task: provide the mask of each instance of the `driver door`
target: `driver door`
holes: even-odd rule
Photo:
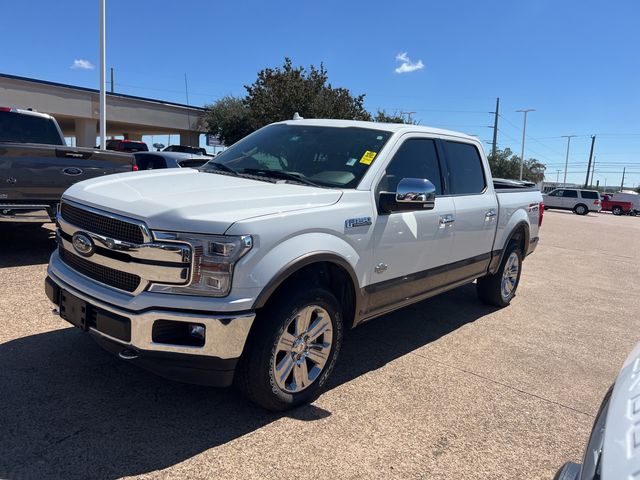
[[[365,288],[369,298],[368,310],[372,313],[386,309],[429,291],[447,282],[447,265],[451,260],[455,211],[452,197],[442,197],[443,183],[438,152],[434,138],[416,135],[404,139],[395,152],[376,188],[376,199],[381,192],[395,192],[400,181],[404,178],[429,179],[436,188],[435,207],[429,211],[418,207],[412,211],[393,212],[389,214],[379,213],[376,220],[373,237],[373,271],[371,275],[372,283]]]

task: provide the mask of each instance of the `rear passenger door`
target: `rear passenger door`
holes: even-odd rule
[[[490,174],[486,169],[477,146],[471,143],[443,139],[442,144],[444,148],[446,161],[448,190],[453,200],[455,208],[455,219],[451,270],[452,282],[475,277],[486,272],[489,264],[497,226],[498,206],[493,186],[489,184]]]

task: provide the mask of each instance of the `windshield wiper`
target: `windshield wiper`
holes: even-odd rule
[[[307,179],[299,173],[288,172],[277,170],[260,169],[252,168],[244,168],[241,173],[245,173],[254,174],[270,177],[283,179],[301,183],[311,186],[318,187],[322,187],[322,186]]]
[[[222,163],[212,161],[208,161],[206,165],[212,165],[216,167],[216,168],[220,170],[234,175],[237,176],[239,175],[239,172],[232,168]]]

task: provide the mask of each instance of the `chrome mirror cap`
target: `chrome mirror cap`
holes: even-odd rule
[[[403,178],[398,184],[396,191],[396,202],[401,203],[425,204],[434,202],[436,189],[435,185],[427,179],[409,178]]]

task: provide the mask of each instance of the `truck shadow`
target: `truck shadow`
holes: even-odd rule
[[[284,416],[268,412],[249,403],[232,389],[221,390],[170,382],[121,361],[103,351],[86,335],[71,327],[22,338],[0,345],[0,432],[0,478],[116,478],[147,473],[166,468],[252,432]],[[477,302],[474,285],[468,285],[363,325],[346,336],[341,355],[330,385],[330,390],[378,368],[490,313],[492,309]],[[312,421],[326,417],[332,413],[310,404],[285,415],[300,421]]]
[[[2,253],[0,256],[0,268],[43,264],[47,264],[52,251],[56,248],[55,233],[50,224],[43,227],[36,225],[4,224],[0,222],[0,250]]]

